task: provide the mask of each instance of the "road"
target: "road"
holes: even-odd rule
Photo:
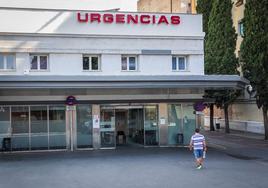
[[[267,188],[268,161],[256,159],[243,159],[232,156],[220,150],[209,148],[204,169],[199,170],[195,169],[192,153],[186,148],[122,148],[114,150],[102,150],[71,152],[22,153],[0,154],[0,188],[50,188],[54,187],[61,188],[178,188],[182,187],[193,188],[197,187],[200,188],[233,188]]]

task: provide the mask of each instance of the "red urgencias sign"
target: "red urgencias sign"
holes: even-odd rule
[[[158,15],[160,16],[145,14],[128,14],[120,13],[114,14],[106,13],[102,14],[98,13],[82,13],[78,12],[77,14],[77,18],[78,22],[85,23],[95,23],[93,22],[100,23],[106,23],[110,24],[114,23],[119,24],[140,24],[138,23],[145,24],[157,24],[157,25],[162,24],[169,25],[167,24],[175,25],[179,25],[180,23],[180,16],[172,16],[168,17],[164,15]]]

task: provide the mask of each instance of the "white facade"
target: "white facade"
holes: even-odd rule
[[[0,9],[1,22],[0,27],[0,53],[14,53],[16,57],[16,70],[0,70],[0,75],[108,75],[204,75],[204,56],[202,24],[202,19],[201,15],[196,15],[176,14],[180,19],[180,24],[176,25],[168,24],[159,24],[107,23],[82,23],[77,20],[77,11],[69,11],[18,9]],[[48,70],[44,71],[30,71],[30,54],[44,54],[48,55]],[[83,55],[98,55],[100,58],[100,71],[83,71]],[[129,55],[137,57],[137,71],[121,71],[121,55]],[[182,56],[186,58],[187,64],[187,70],[181,71],[172,71],[172,56]],[[151,16],[155,15],[157,19],[163,15],[169,20],[173,14],[145,14]],[[108,13],[113,15],[118,14],[143,15],[138,13]],[[107,14],[107,12],[101,12],[100,15]],[[152,53],[143,53],[144,50]],[[91,13],[89,12],[80,12],[83,13]]]

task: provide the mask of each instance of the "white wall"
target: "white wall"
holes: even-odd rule
[[[25,70],[29,69],[30,62],[29,58],[29,54],[34,53],[42,53],[49,54],[49,70],[40,72],[30,71],[29,75],[204,75],[204,54],[202,24],[202,19],[201,15],[191,15],[179,14],[181,17],[181,25],[168,25],[116,24],[114,23],[110,24],[98,23],[100,24],[81,23],[77,22],[76,12],[72,11],[26,10],[6,10],[0,9],[0,53],[16,53],[16,71],[0,71],[0,75],[23,75]],[[82,58],[83,54],[96,54],[101,56],[101,71],[97,72],[82,71]],[[121,71],[121,54],[138,55],[138,71],[132,72],[127,72]],[[182,55],[187,57],[189,67],[189,71],[175,72],[171,70],[172,55]],[[168,55],[143,55],[142,50],[168,50],[172,53]],[[169,18],[172,14],[164,14]],[[133,14],[141,14],[139,13],[130,13]]]
[[[182,14],[158,14],[146,13],[146,15],[155,15],[158,19],[161,15],[165,15],[169,19],[173,15],[180,15],[180,25],[152,24],[119,24],[113,23],[109,24],[105,23],[81,23],[77,21],[77,11],[69,11],[35,10],[16,9],[10,10],[0,9],[0,32],[13,33],[35,33],[58,34],[76,34],[99,35],[136,35],[141,36],[145,35],[150,36],[198,36],[202,37],[205,35],[202,31],[202,15]],[[101,14],[107,13],[112,14],[123,14],[140,15],[143,13],[138,13],[98,12]],[[83,13],[91,13],[83,11],[79,11]]]
[[[175,38],[137,38],[121,37],[117,38],[111,37],[82,37],[54,36],[48,37],[50,36],[22,36],[2,35],[0,38],[0,52],[15,53],[16,55],[16,72],[0,71],[0,75],[23,75],[24,70],[29,68],[30,61],[29,58],[29,54],[34,53],[44,53],[49,54],[49,70],[47,71],[37,72],[31,71],[29,75],[204,75],[203,40],[197,39]],[[97,72],[87,72],[82,70],[82,54],[97,54],[101,56],[101,71]],[[132,72],[125,72],[121,71],[121,54],[138,55],[138,71]],[[172,55],[186,55],[189,66],[189,71],[173,72],[171,68]],[[168,55],[142,55],[142,50],[170,50],[172,54]]]

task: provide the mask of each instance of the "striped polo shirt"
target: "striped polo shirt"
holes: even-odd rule
[[[203,142],[205,141],[205,137],[202,135],[198,133],[195,133],[191,138],[191,140],[193,144],[193,147],[196,151],[196,149],[200,149],[203,150]]]

